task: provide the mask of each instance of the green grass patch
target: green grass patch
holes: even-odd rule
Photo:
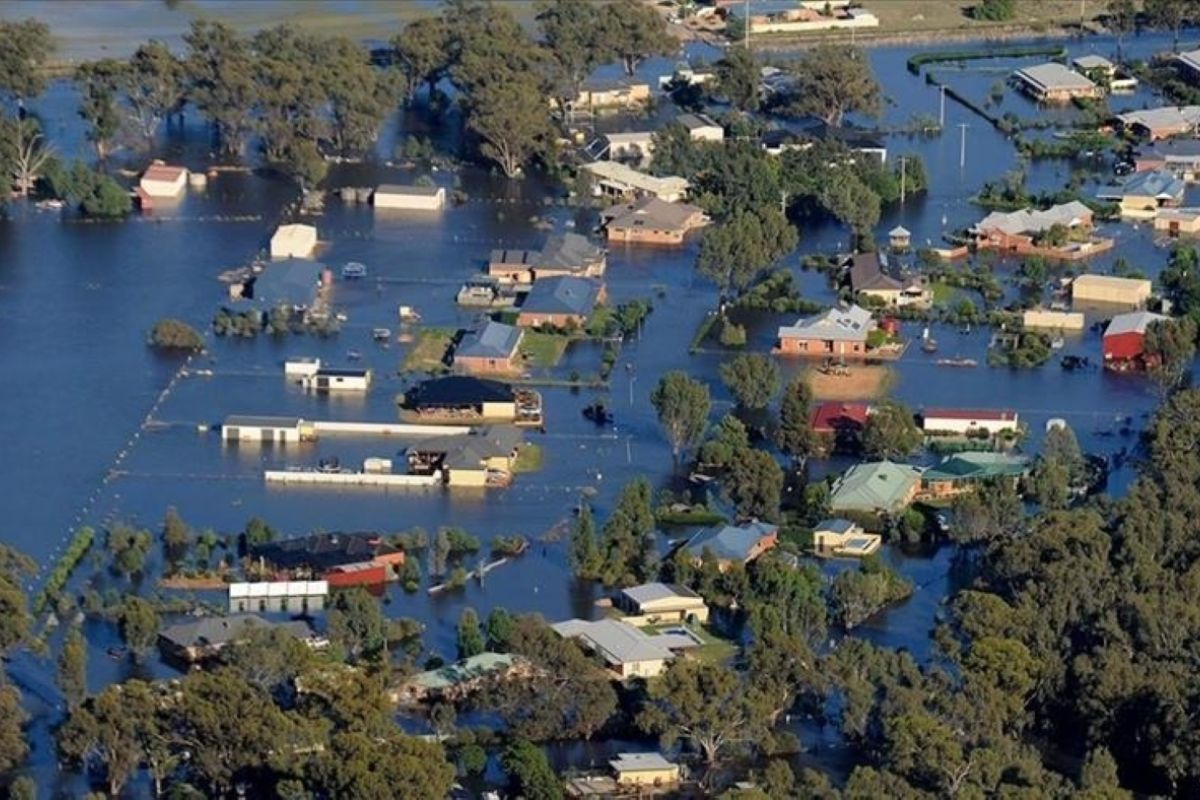
[[[955,288],[944,281],[936,281],[932,284],[933,300],[934,305],[948,305],[954,297],[956,292]]]
[[[526,331],[522,339],[520,350],[529,366],[547,368],[554,367],[561,359],[570,341],[569,337],[536,331]]]
[[[401,372],[440,372],[446,369],[445,357],[456,331],[448,328],[426,328],[419,331],[415,341],[406,356],[401,368]]]
[[[989,59],[1043,56],[1050,58],[1061,58],[1066,56],[1066,48],[1060,45],[1043,44],[1039,45],[1001,47],[986,49],[932,51],[916,54],[908,59],[907,68],[914,73],[919,73],[921,67],[929,64]]]
[[[672,510],[664,508],[655,511],[655,522],[660,525],[676,525],[680,526],[697,525],[715,525],[725,522],[726,518],[721,514],[705,507],[698,507],[685,510]]]
[[[513,473],[526,473],[538,471],[542,468],[544,460],[544,452],[540,446],[535,444],[526,444],[518,450],[517,458],[514,461],[512,469]]]

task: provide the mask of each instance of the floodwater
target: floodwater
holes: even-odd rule
[[[567,518],[585,489],[603,519],[622,484],[639,474],[664,487],[678,480],[647,396],[663,371],[680,367],[710,382],[715,400],[714,419],[731,406],[715,372],[727,354],[710,350],[689,356],[689,340],[715,300],[715,289],[692,274],[695,244],[674,251],[613,247],[606,278],[613,303],[649,297],[656,305],[640,336],[626,344],[606,392],[616,426],[598,430],[579,413],[598,392],[543,387],[547,432],[528,435],[546,452],[542,472],[519,475],[510,489],[479,494],[266,487],[260,475],[267,466],[313,465],[329,455],[353,466],[367,456],[392,456],[401,444],[386,438],[331,438],[297,447],[226,446],[210,427],[229,414],[291,414],[311,419],[394,420],[394,397],[408,385],[395,374],[408,345],[373,343],[372,327],[398,328],[397,305],[414,305],[429,325],[466,327],[477,318],[452,303],[458,284],[478,271],[492,246],[536,247],[548,233],[532,223],[587,229],[592,217],[560,206],[536,180],[512,183],[468,169],[460,176],[433,174],[438,183],[461,186],[470,199],[433,217],[384,215],[331,198],[318,226],[323,260],[336,267],[352,259],[369,265],[369,279],[334,286],[334,304],[350,318],[338,336],[324,340],[306,336],[213,342],[186,377],[177,377],[180,359],[156,355],[145,346],[146,331],[161,317],[175,315],[203,328],[226,298],[218,273],[257,256],[297,193],[270,175],[224,173],[173,207],[115,225],[69,221],[19,205],[0,224],[0,369],[6,388],[0,433],[9,457],[0,462],[0,539],[35,557],[46,571],[77,525],[124,519],[155,529],[172,504],[193,527],[231,534],[258,515],[289,536],[317,530],[400,530],[454,524],[488,541],[495,535],[524,534],[537,542],[527,554],[459,592],[433,597],[391,589],[385,600],[387,614],[422,620],[429,653],[452,654],[455,622],[463,608],[537,611],[552,619],[591,614],[600,590],[571,580],[563,544],[536,540]],[[1061,371],[1054,361],[1039,370],[944,369],[914,347],[895,366],[893,394],[914,407],[943,405],[1016,408],[1029,426],[1028,450],[1035,451],[1048,418],[1066,418],[1088,451],[1109,454],[1134,447],[1135,439],[1119,434],[1128,418],[1138,428],[1157,401],[1152,385],[1141,377]],[[920,244],[971,223],[986,213],[968,201],[981,185],[1018,165],[1011,142],[971,112],[948,99],[945,134],[931,137],[888,136],[891,152],[920,154],[932,181],[929,193],[884,211],[877,234],[902,223]],[[929,634],[944,598],[958,580],[950,547],[922,555],[885,555],[918,586],[913,598],[873,618],[855,634],[929,658]],[[44,786],[75,792],[79,781],[57,773],[48,732],[59,710],[43,663],[22,655],[10,669],[35,714],[33,771]],[[331,365],[343,365],[355,349],[378,378],[368,397],[309,397],[283,379],[282,362],[290,356],[318,356]],[[913,47],[869,51],[889,101],[881,125],[900,127],[916,112],[937,114],[938,92],[903,67]],[[35,105],[61,154],[87,156],[71,87],[58,83]],[[1167,250],[1145,229],[1110,223],[1102,227],[1119,245],[1091,263],[1103,272],[1120,256],[1153,277],[1164,264]],[[798,251],[784,260],[807,296],[828,302],[834,295],[821,276],[798,269],[802,255],[843,249],[848,234],[835,224],[804,225]],[[137,667],[105,656],[117,635],[106,623],[89,623],[92,689],[134,673],[173,674],[157,661]],[[190,115],[186,127],[163,134],[158,153],[197,168],[208,163],[208,140],[201,121]],[[943,354],[984,358],[989,332],[934,328]],[[418,118],[389,122],[378,150],[385,159],[409,129],[448,142],[447,129]],[[364,185],[416,177],[388,167],[356,167],[332,174],[330,185]],[[599,348],[577,344],[554,372],[559,377],[598,369]],[[1032,188],[1058,187],[1068,179],[1070,164],[1046,160],[1029,169]],[[783,317],[762,314],[750,327],[752,349],[765,351]],[[130,590],[85,560],[77,582]],[[1099,336],[1092,331],[1067,342],[1064,352],[1098,357]],[[566,747],[555,758],[580,766],[597,757],[595,749]],[[1105,38],[1068,43],[1074,54],[1115,49]],[[1140,54],[1167,47],[1167,39],[1146,36],[1128,46]],[[651,79],[670,70],[673,62],[658,58],[642,68]],[[961,169],[959,123],[966,123],[967,160]],[[1109,487],[1119,493],[1130,475],[1116,472]],[[835,772],[845,759],[817,759]],[[695,47],[691,56],[712,58],[711,48]],[[832,749],[827,732],[808,732]],[[813,467],[817,475],[841,463]]]

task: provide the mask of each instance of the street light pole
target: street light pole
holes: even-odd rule
[[[946,86],[943,84],[939,84],[940,95],[939,118],[939,128],[944,130],[945,124],[945,98]]]
[[[966,155],[965,140],[965,136],[968,125],[967,123],[961,123],[957,126],[960,128],[960,169],[965,168],[965,159]]]

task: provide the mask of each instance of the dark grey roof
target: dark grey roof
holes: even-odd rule
[[[284,623],[274,623],[253,614],[236,614],[223,617],[202,617],[166,627],[159,633],[162,639],[177,647],[183,648],[199,646],[215,646],[219,647],[244,638],[252,627],[259,626],[265,628],[277,627],[299,637],[306,637],[312,634],[312,628],[304,621],[292,621]]]
[[[490,426],[469,434],[445,435],[423,440],[409,447],[405,454],[443,454],[445,466],[452,468],[479,468],[485,459],[511,455],[524,441],[521,432],[513,426]]]
[[[854,254],[850,259],[849,279],[851,287],[854,291],[879,290],[898,290],[902,288],[901,282],[887,274],[884,270],[889,266],[886,254],[875,252]]]
[[[536,257],[537,266],[549,267],[568,270],[581,270],[604,257],[604,250],[591,243],[585,236],[575,233],[568,232],[552,234],[547,240],[541,251]]]
[[[680,229],[697,213],[702,212],[698,207],[684,203],[670,203],[651,196],[629,203],[611,207],[602,212],[602,218],[610,229],[648,229],[663,230]]]
[[[572,276],[547,277],[536,282],[520,308],[522,312],[549,314],[563,314],[586,315],[592,312],[598,300],[602,287],[599,281]]]
[[[511,357],[519,345],[523,332],[518,328],[489,320],[482,328],[467,335],[457,350],[456,356],[480,358],[507,359]]]
[[[516,398],[512,387],[504,383],[465,376],[449,376],[425,381],[406,392],[405,401],[409,408],[459,407],[489,402],[511,402]]]
[[[293,569],[301,567],[316,569],[329,569],[348,564],[370,561],[377,556],[395,553],[398,549],[386,543],[379,533],[332,532],[315,534],[263,544],[250,548],[251,555],[281,569]]]
[[[511,266],[532,266],[539,258],[538,251],[518,249],[492,249],[489,258],[489,264]]]
[[[704,114],[685,113],[680,115],[676,118],[676,122],[691,130],[703,127],[720,127],[722,126],[710,117]]]

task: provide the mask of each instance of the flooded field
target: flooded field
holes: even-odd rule
[[[412,383],[396,373],[411,343],[372,341],[373,327],[400,329],[397,306],[418,308],[425,326],[466,327],[479,317],[453,304],[458,285],[479,271],[492,247],[537,247],[551,228],[587,231],[595,213],[565,207],[559,193],[533,181],[512,183],[467,169],[462,175],[435,174],[434,181],[463,188],[469,200],[434,217],[388,216],[330,197],[325,213],[314,220],[324,246],[319,258],[335,267],[352,260],[369,265],[368,279],[335,284],[332,303],[349,318],[335,338],[296,336],[239,341],[211,338],[209,352],[180,374],[181,361],[159,356],[145,346],[146,331],[162,316],[176,316],[204,328],[226,297],[218,273],[253,260],[296,198],[295,189],[270,175],[224,173],[167,211],[117,224],[70,222],[18,205],[0,225],[0,371],[6,388],[0,433],[8,457],[0,463],[0,538],[48,565],[78,525],[125,519],[155,530],[170,505],[194,528],[236,533],[254,515],[291,536],[316,531],[461,527],[482,539],[519,533],[536,541],[527,554],[459,592],[435,596],[389,589],[387,614],[417,618],[428,627],[423,641],[432,653],[450,654],[461,609],[537,611],[551,618],[590,615],[599,590],[571,580],[563,544],[539,539],[569,516],[585,490],[603,518],[622,484],[642,474],[661,488],[679,481],[648,397],[662,372],[679,367],[710,382],[718,415],[732,404],[716,373],[727,352],[688,353],[693,333],[716,302],[716,289],[694,274],[695,243],[675,251],[612,247],[606,279],[612,303],[648,298],[655,306],[640,335],[625,344],[608,386],[600,390],[544,386],[545,431],[528,434],[546,453],[542,471],[518,476],[509,489],[484,493],[347,490],[267,486],[262,470],[312,465],[334,455],[346,464],[395,455],[399,443],[387,438],[325,438],[312,444],[274,448],[224,444],[213,427],[229,414],[293,415],[311,419],[394,421],[396,397]],[[947,369],[916,347],[895,363],[891,394],[915,408],[938,405],[1015,408],[1030,428],[1027,450],[1036,451],[1047,419],[1066,418],[1088,452],[1110,454],[1136,447],[1132,435],[1158,401],[1153,384],[1138,376],[1062,371],[1055,360],[1038,370],[985,367],[990,330],[933,326],[944,356],[977,358],[977,369]],[[920,245],[972,223],[986,212],[969,201],[982,185],[1018,165],[1012,142],[958,103],[947,102],[945,134],[929,137],[889,135],[890,152],[919,154],[929,173],[931,191],[885,210],[876,236],[902,223]],[[855,634],[926,657],[939,605],[956,580],[953,549],[885,555],[918,587],[912,598],[871,620]],[[870,57],[888,100],[881,127],[902,127],[916,112],[937,115],[939,92],[903,67],[914,48],[877,48]],[[285,381],[281,365],[288,357],[315,356],[332,366],[346,365],[355,350],[377,378],[366,397],[317,397]],[[1165,263],[1166,249],[1146,227],[1111,222],[1100,229],[1118,245],[1089,264],[1103,272],[1121,257],[1152,278]],[[836,296],[822,275],[799,268],[802,256],[845,249],[847,232],[833,224],[803,227],[800,247],[784,260],[808,298],[828,303]],[[23,657],[13,668],[37,714],[35,764],[48,783],[56,770],[46,730],[56,701],[35,660]],[[61,154],[87,154],[70,87],[58,83],[36,105]],[[139,667],[106,659],[105,649],[119,640],[108,625],[89,623],[94,688],[136,669],[172,674],[155,661]],[[208,163],[207,133],[195,116],[160,142],[160,153],[194,167]],[[411,176],[386,167],[360,166],[333,172],[328,184],[364,186]],[[596,371],[601,353],[594,344],[577,343],[553,371],[555,379]],[[947,79],[984,95],[1012,64],[985,62]],[[1058,188],[1067,180],[1069,164],[1043,160],[1028,169],[1031,190]],[[765,351],[787,317],[762,313],[750,321],[750,350]],[[378,151],[384,159],[413,128],[447,136],[421,119],[390,123]],[[614,409],[615,426],[600,430],[580,414],[599,395]],[[1100,334],[1090,331],[1066,342],[1062,353],[1099,357]],[[1009,90],[999,108],[1024,115],[1044,113]],[[596,753],[576,745],[555,754],[564,762],[586,764]],[[126,588],[85,562],[80,580]],[[1167,40],[1143,36],[1129,46],[1140,54],[1163,48]],[[1071,52],[1110,52],[1112,42],[1066,43]],[[657,59],[641,68],[652,79],[671,70],[672,61]],[[812,465],[812,478],[847,466],[833,460]],[[1121,492],[1129,476],[1124,469],[1113,474],[1109,491]],[[966,166],[960,168],[960,123],[966,123]],[[1133,108],[1153,101],[1141,92],[1127,99]],[[712,50],[696,47],[690,56],[711,59]],[[920,336],[920,326],[907,323],[904,335]],[[787,376],[805,366],[789,362]]]

